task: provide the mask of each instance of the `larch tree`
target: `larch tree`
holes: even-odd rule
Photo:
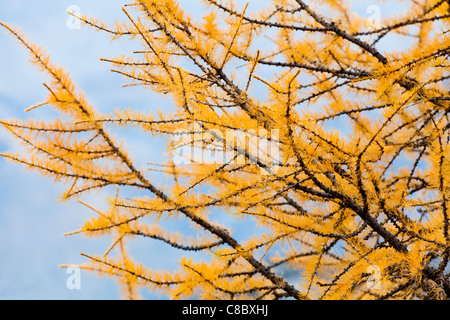
[[[172,98],[174,110],[162,110],[158,113],[118,109],[108,114],[99,113],[73,84],[67,72],[52,63],[47,54],[15,28],[0,24],[29,51],[33,63],[50,77],[45,84],[48,95],[45,101],[26,110],[38,115],[40,106],[49,105],[59,112],[60,117],[50,121],[28,120],[1,120],[1,124],[30,151],[22,154],[5,153],[1,155],[65,184],[64,201],[76,198],[92,210],[93,217],[74,233],[111,238],[111,246],[104,254],[84,254],[87,263],[80,267],[117,278],[127,299],[137,298],[141,288],[157,291],[171,298],[232,299],[444,299],[450,298],[450,225],[450,106],[449,99],[450,7],[449,0],[420,0],[408,2],[401,15],[362,17],[352,11],[350,1],[273,0],[263,8],[254,9],[254,3],[226,0],[204,0],[204,13],[200,19],[183,10],[183,1],[136,0],[123,6],[123,21],[112,26],[82,14],[75,18],[115,39],[127,37],[142,47],[131,55],[100,59],[112,65],[112,71],[131,81],[123,86],[138,85]],[[148,135],[165,137],[168,145],[163,163],[144,168],[110,132],[111,128],[133,127]],[[133,238],[149,238],[180,250],[179,270],[157,270],[128,254],[127,244]],[[83,194],[102,189],[110,191],[107,210],[102,211],[82,201]],[[181,221],[194,230],[193,237],[164,227],[163,220]],[[235,232],[226,222],[250,223],[246,234]],[[151,178],[153,170],[167,173],[166,185]],[[123,194],[136,189],[140,194],[132,199]],[[194,259],[192,253],[205,253],[203,259]]]

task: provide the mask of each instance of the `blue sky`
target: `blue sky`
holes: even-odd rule
[[[93,214],[90,210],[77,202],[58,203],[57,198],[65,189],[63,185],[56,184],[34,172],[0,158],[0,299],[120,299],[118,287],[110,278],[97,277],[95,273],[81,272],[81,290],[69,290],[65,284],[69,276],[59,265],[64,264],[81,264],[87,261],[80,253],[103,254],[110,245],[111,239],[87,239],[79,235],[64,237],[64,233],[76,230]],[[138,87],[121,88],[123,84],[129,82],[118,75],[110,72],[111,66],[107,63],[99,61],[100,58],[112,58],[139,48],[125,39],[113,42],[103,33],[96,32],[91,28],[71,29],[67,27],[67,19],[71,17],[65,11],[74,4],[84,13],[110,23],[125,18],[120,6],[128,2],[121,0],[97,1],[82,0],[52,1],[13,0],[0,2],[0,21],[19,28],[32,41],[44,47],[54,63],[66,68],[77,87],[85,93],[89,102],[101,112],[108,113],[119,107],[153,111],[172,108],[170,101],[145,89]],[[49,107],[42,107],[28,114],[23,110],[44,100],[47,93],[42,83],[49,79],[28,62],[29,57],[22,47],[4,30],[0,31],[0,119],[14,118],[25,119],[30,117],[44,120],[53,118],[55,114]],[[155,270],[179,268],[176,262],[180,256],[178,251],[155,241],[132,242],[129,248],[133,256],[139,256],[139,261]],[[147,162],[157,163],[162,161],[163,145],[161,140],[131,131],[125,133],[126,143],[132,156],[143,166]],[[0,152],[21,151],[20,147],[5,130],[0,130]],[[92,194],[82,200],[97,208],[105,208],[106,191]],[[186,9],[194,14],[202,14],[197,1],[186,1]],[[144,290],[140,293],[147,299],[165,298]],[[162,186],[164,182],[160,175],[155,174],[150,177]],[[181,223],[174,223],[175,227],[186,231]]]
[[[86,261],[79,252],[102,254],[109,245],[109,241],[88,239],[79,236],[63,237],[64,232],[75,230],[92,214],[88,209],[75,202],[57,203],[57,197],[65,188],[61,185],[55,185],[51,180],[31,171],[26,171],[21,167],[0,158],[0,299],[115,299],[120,298],[116,282],[82,271],[81,290],[68,290],[66,284],[69,274],[58,266],[62,264],[78,264]],[[85,92],[90,102],[100,111],[110,112],[119,106],[152,109],[170,107],[168,103],[152,93],[136,87],[122,89],[123,79],[110,73],[110,65],[99,61],[100,57],[114,57],[131,49],[128,42],[112,42],[103,34],[95,32],[91,28],[70,29],[65,26],[68,16],[66,9],[71,5],[77,5],[83,12],[109,22],[123,17],[121,9],[124,1],[49,1],[12,0],[0,2],[0,20],[19,28],[34,42],[46,48],[53,62],[65,67],[78,87]],[[0,30],[0,119],[17,118],[25,119],[29,117],[44,119],[52,117],[52,111],[43,107],[33,114],[24,113],[25,109],[44,100],[46,93],[42,84],[47,78],[28,62],[28,56],[12,37]],[[128,135],[127,140],[133,154],[148,161],[159,162],[160,142],[135,135]],[[158,257],[154,263],[155,269],[166,268],[170,256],[161,254],[161,248],[147,242],[147,250]],[[19,150],[17,145],[4,130],[0,130],[0,152]],[[104,204],[105,194],[97,193],[92,195],[85,201],[101,208]],[[158,298],[150,294],[145,298]]]
[[[115,281],[84,272],[81,279],[81,290],[69,290],[66,285],[68,275],[64,269],[59,268],[59,264],[78,264],[86,261],[79,252],[98,254],[103,253],[110,244],[107,240],[86,239],[81,236],[63,237],[64,232],[75,230],[91,215],[90,210],[75,202],[57,203],[57,196],[63,192],[64,186],[58,185],[34,172],[24,171],[23,167],[7,162],[0,157],[0,299],[116,299],[120,297]],[[110,73],[110,65],[99,61],[101,57],[113,57],[133,50],[128,41],[111,42],[104,34],[96,32],[90,28],[70,29],[66,26],[68,15],[65,10],[72,5],[78,6],[82,12],[109,22],[123,18],[121,7],[125,2],[121,0],[96,1],[82,0],[43,0],[39,1],[23,0],[0,1],[0,21],[19,27],[32,41],[45,47],[54,62],[66,68],[74,81],[86,94],[89,101],[101,112],[109,112],[118,107],[152,110],[170,108],[170,102],[150,92],[138,87],[121,88],[124,79]],[[43,107],[33,114],[24,113],[25,109],[44,100],[47,93],[42,83],[48,79],[28,62],[28,56],[21,46],[3,30],[0,30],[0,119],[33,117],[43,119],[52,117],[52,111]],[[153,269],[174,268],[173,260],[177,253],[153,242],[134,244],[131,251],[148,253],[143,257],[143,262],[150,262]],[[139,159],[154,162],[161,162],[161,141],[129,133],[126,137],[131,152]],[[17,145],[4,130],[0,130],[0,152],[19,150]],[[100,208],[104,205],[105,194],[100,192],[92,195],[85,201]],[[197,1],[185,1],[187,9],[200,14]],[[378,1],[364,1],[365,5],[358,4],[357,8],[360,15],[364,15],[367,6]],[[147,292],[142,292],[145,298],[155,299],[159,297]]]

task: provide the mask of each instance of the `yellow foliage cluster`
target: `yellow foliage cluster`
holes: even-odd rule
[[[449,223],[450,205],[449,38],[450,10],[449,1],[413,1],[401,16],[383,17],[379,26],[368,28],[363,18],[351,13],[351,3],[343,1],[274,0],[270,5],[257,11],[236,1],[203,0],[205,11],[199,22],[183,9],[182,1],[137,0],[123,7],[125,21],[111,26],[87,16],[77,17],[85,23],[116,38],[127,37],[142,44],[142,50],[133,55],[101,59],[113,65],[113,70],[131,81],[130,85],[141,85],[172,98],[176,111],[161,111],[156,115],[140,111],[118,109],[110,114],[99,114],[75,87],[64,70],[52,64],[43,50],[26,39],[19,31],[0,22],[31,53],[32,61],[50,76],[48,100],[27,110],[31,111],[45,104],[50,105],[61,113],[61,118],[51,122],[4,120],[0,123],[28,147],[29,154],[5,154],[1,155],[65,183],[68,188],[61,198],[68,200],[94,190],[114,186],[118,192],[107,200],[109,209],[104,212],[86,205],[96,213],[77,233],[93,236],[108,236],[114,240],[104,256],[84,255],[91,261],[83,268],[118,277],[126,297],[137,298],[141,287],[157,290],[176,299],[195,297],[209,299],[399,299],[448,298],[450,294],[450,246]],[[126,148],[108,133],[107,126],[138,128],[149,135],[169,137],[168,151],[192,146],[201,151],[231,152],[225,162],[203,161],[188,164],[177,162],[172,151],[159,169],[172,179],[170,186],[160,187],[150,179],[151,171],[140,168],[127,153]],[[137,237],[152,239],[186,252],[177,271],[152,271],[130,257],[125,248],[127,241]],[[257,155],[253,144],[234,144],[239,135],[275,143],[279,151],[277,159]],[[166,230],[160,222],[169,219],[185,219],[195,226],[196,237]],[[246,235],[236,234],[232,227],[215,222],[213,216],[218,214],[243,223],[255,223]],[[409,39],[410,47],[381,52],[377,45],[391,36]],[[145,192],[146,197],[124,198],[120,190],[132,187]],[[205,261],[194,261],[188,254],[193,251],[207,253]],[[269,38],[270,44],[260,45]]]

